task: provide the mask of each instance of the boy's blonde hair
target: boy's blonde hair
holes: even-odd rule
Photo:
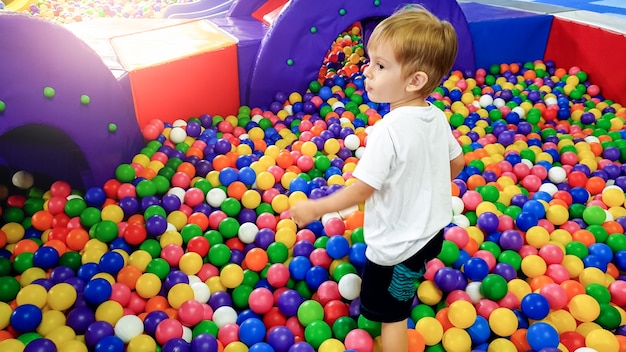
[[[428,81],[420,92],[425,96],[429,94],[440,84],[442,79],[451,69],[455,61],[457,53],[457,37],[453,26],[447,21],[440,20],[421,5],[408,5],[382,21],[375,28],[368,41],[368,48],[374,48],[381,43],[389,43],[393,49],[396,60],[402,65],[402,72],[405,78],[421,70],[428,75]]]

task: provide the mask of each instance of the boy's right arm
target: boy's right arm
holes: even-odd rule
[[[464,155],[465,154],[461,153],[459,155],[450,161],[450,165],[451,179],[452,180],[460,173],[465,165]]]

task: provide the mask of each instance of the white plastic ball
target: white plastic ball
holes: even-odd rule
[[[567,174],[565,170],[561,167],[557,166],[554,166],[549,169],[548,174],[548,179],[552,182],[556,184],[561,183],[565,181],[567,177]]]
[[[12,184],[17,187],[21,189],[27,189],[32,187],[34,183],[34,178],[32,174],[26,171],[21,170],[12,175]]]
[[[355,157],[358,157],[356,158],[361,159],[365,151],[365,147],[360,147],[356,149],[355,153]]]
[[[66,197],[66,198],[68,201],[72,199],[82,199],[84,198],[79,195],[73,194],[71,194]]]
[[[360,140],[358,136],[354,134],[350,134],[344,138],[344,143],[345,147],[353,151],[358,149],[360,146]]]
[[[177,144],[182,142],[187,138],[187,134],[185,130],[181,127],[175,127],[171,129],[169,137],[172,143]]]
[[[221,306],[214,311],[213,316],[213,320],[218,327],[219,328],[229,323],[236,323],[237,319],[237,312],[232,307],[228,306]]]
[[[622,188],[614,184],[614,183],[609,185],[607,181],[607,184],[604,189],[603,189],[601,193],[603,194],[607,191],[611,189],[615,189],[619,191],[623,192]]]
[[[517,106],[512,109],[512,112],[516,112],[520,118],[524,118],[526,113],[526,112],[523,107]]]
[[[600,141],[598,137],[594,136],[588,136],[583,140],[588,143],[600,143]]]
[[[243,141],[244,140],[249,140],[250,138],[248,134],[246,133],[242,133],[244,134],[239,135],[239,140]]]
[[[466,285],[465,292],[467,293],[474,304],[477,304],[483,297],[480,291],[481,282],[471,282]]]
[[[451,197],[452,205],[453,215],[457,215],[462,214],[462,213],[464,209],[464,205],[463,201],[460,197],[454,196]]]
[[[576,349],[572,352],[598,352],[598,351],[592,348],[588,347],[580,347]]]
[[[470,222],[468,218],[464,215],[463,214],[453,215],[452,223],[462,228],[467,228],[470,226]]]
[[[251,119],[252,121],[257,123],[263,119],[263,116],[259,114],[254,115]]]
[[[346,209],[341,210],[338,212],[341,218],[345,219],[347,216],[353,213],[358,210],[358,206],[356,205],[354,205]]]
[[[192,330],[188,327],[183,325],[182,328],[183,328],[183,332],[182,339],[186,341],[187,343],[191,343],[192,342],[193,334]]]
[[[558,188],[555,184],[551,183],[544,183],[540,186],[539,191],[545,192],[551,195],[551,196],[555,194],[558,190]]]
[[[616,220],[615,219],[612,213],[611,214],[608,210],[604,209],[605,213],[606,213],[606,217],[605,222],[612,221]]]
[[[138,316],[132,315],[125,315],[118,320],[115,325],[114,329],[115,335],[119,338],[125,343],[129,343],[131,339],[143,333],[144,327],[142,320]]]
[[[341,117],[339,121],[340,121],[340,125],[344,126],[344,125],[348,124],[346,125],[351,125],[352,123],[353,122],[349,119],[345,117]]]
[[[253,243],[259,230],[258,226],[254,223],[250,222],[246,222],[242,224],[241,225],[238,231],[238,238],[244,243],[248,244]]]
[[[289,114],[287,115],[293,115],[293,106],[291,105],[286,105],[288,106],[284,106],[283,109],[285,111]]]
[[[339,213],[337,212],[331,212],[333,213],[329,213],[322,215],[321,219],[321,223],[325,226],[328,221],[333,218],[337,218],[341,219],[341,217]]]
[[[223,189],[219,188],[214,188],[210,190],[209,191],[206,196],[206,200],[209,205],[215,208],[216,207],[220,207],[223,201],[227,198],[227,194],[226,193]]]
[[[353,273],[346,274],[339,280],[338,287],[339,292],[342,297],[348,300],[354,300],[360,296],[361,285],[362,279],[357,275]]]
[[[183,188],[179,187],[173,187],[166,193],[175,195],[180,199],[181,203],[181,205],[184,201],[184,197],[186,192]]]
[[[169,222],[167,224],[166,232],[172,231],[174,232],[178,231],[178,230],[175,225]]]
[[[338,101],[334,103],[331,107],[333,110],[333,111],[337,109],[338,108],[345,108],[345,104],[344,104],[340,101]]]
[[[558,100],[555,98],[550,97],[545,99],[544,98],[544,103],[547,105],[545,106],[549,106],[558,104]]]
[[[195,283],[204,283],[197,275],[193,275],[193,274],[191,275],[186,275],[188,276],[189,284],[190,286]]]
[[[493,97],[490,95],[482,95],[479,100],[479,103],[482,108],[486,107],[492,104],[493,104]]]
[[[500,98],[496,98],[495,100],[494,98],[493,105],[494,105],[498,108],[500,108],[506,105],[506,101],[504,99]]]
[[[521,159],[521,163],[529,167],[530,168],[532,168],[534,166],[532,162],[530,160],[526,159]]]
[[[195,283],[191,283],[190,286],[194,293],[194,300],[195,300],[201,303],[206,303],[208,302],[211,295],[210,289],[205,282],[197,282]]]
[[[186,121],[182,119],[176,119],[172,124],[173,127],[183,127],[187,126],[187,121]]]

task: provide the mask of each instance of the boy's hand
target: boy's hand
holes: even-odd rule
[[[307,224],[320,217],[316,215],[316,211],[315,202],[311,200],[304,200],[299,202],[298,202],[289,210],[291,217],[298,227],[301,228],[305,227]]]

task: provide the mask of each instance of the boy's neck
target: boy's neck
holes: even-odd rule
[[[417,97],[405,101],[401,101],[393,103],[390,104],[390,110],[392,110],[396,109],[400,107],[404,107],[408,106],[415,107],[428,107],[429,105],[427,101],[426,101],[424,97]]]

